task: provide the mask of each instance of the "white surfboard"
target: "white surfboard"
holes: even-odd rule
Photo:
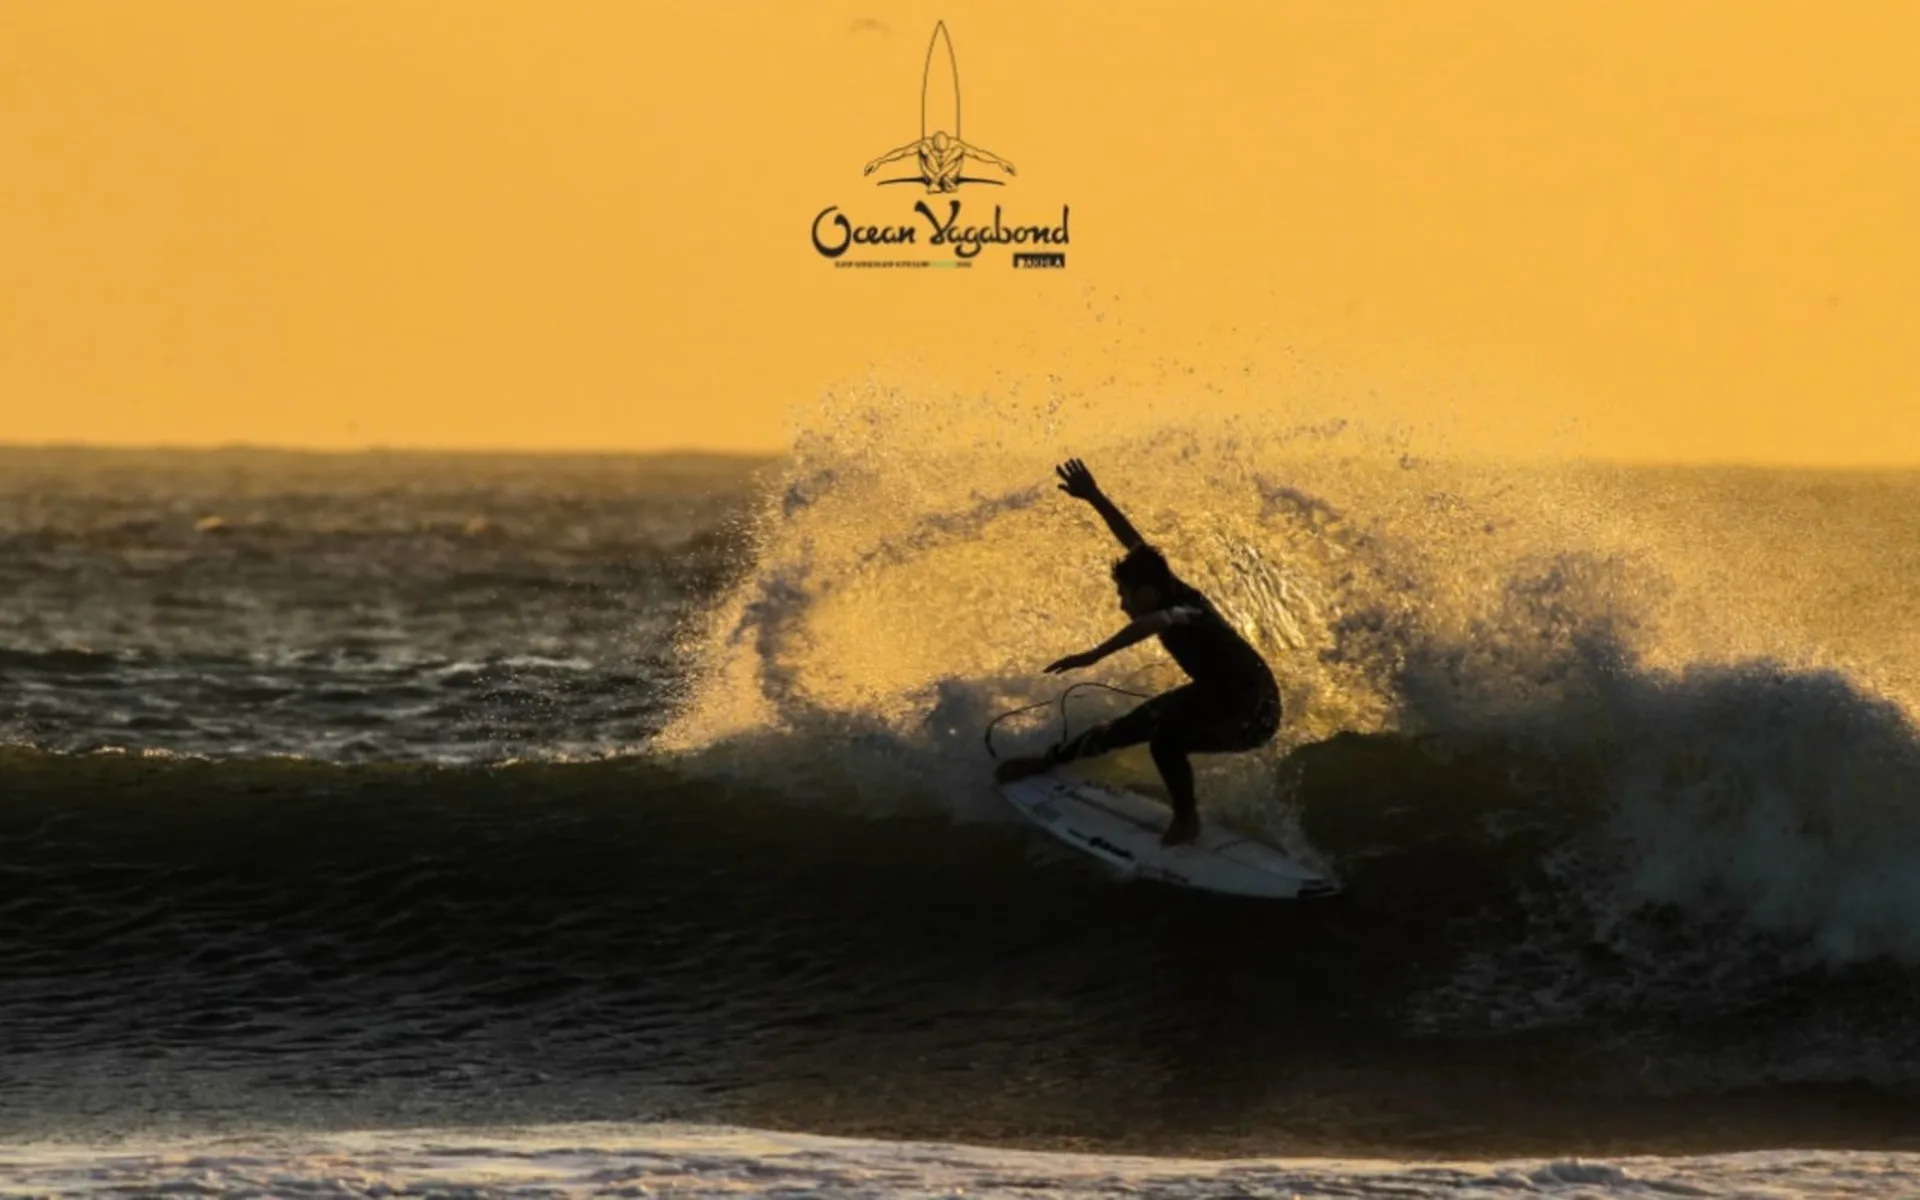
[[[1194,844],[1163,847],[1159,839],[1171,816],[1169,808],[1144,796],[1066,775],[1044,774],[1002,785],[1002,791],[1022,814],[1063,841],[1128,875],[1226,894],[1270,898],[1305,898],[1338,892],[1339,883],[1270,846],[1242,836],[1214,822],[1206,822]]]

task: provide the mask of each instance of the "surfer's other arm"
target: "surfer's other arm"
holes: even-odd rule
[[[922,145],[922,140],[917,140],[890,151],[872,160],[865,166],[863,174],[870,174],[883,165],[917,153]]]
[[[1102,492],[1090,472],[1080,460],[1072,459],[1056,467],[1056,472],[1061,481],[1060,488],[1070,496],[1085,500],[1098,512],[1121,545],[1129,551],[1142,544],[1143,539],[1121,512]]]
[[[1192,609],[1176,607],[1148,613],[1134,620],[1108,640],[1091,650],[1067,656],[1045,667],[1046,673],[1059,673],[1091,665],[1120,650],[1190,619]]]

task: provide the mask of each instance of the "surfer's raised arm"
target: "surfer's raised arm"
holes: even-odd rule
[[[874,159],[865,166],[863,174],[870,174],[880,166],[918,152],[922,143],[920,139],[890,151]]]
[[[1072,459],[1056,467],[1056,472],[1061,481],[1060,488],[1070,496],[1085,500],[1098,512],[1121,545],[1130,551],[1143,543],[1142,537],[1115,505],[1101,491],[1090,472],[1079,459]]]

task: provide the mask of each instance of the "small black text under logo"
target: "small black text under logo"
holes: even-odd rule
[[[1065,267],[1065,254],[1058,252],[1025,252],[1012,254],[1012,266],[1017,269],[1043,269],[1052,268],[1056,269]]]

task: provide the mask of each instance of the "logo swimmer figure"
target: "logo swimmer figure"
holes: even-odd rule
[[[966,176],[962,172],[968,156],[1015,176],[1014,165],[995,154],[968,143],[961,137],[960,98],[956,58],[944,22],[937,23],[929,46],[923,76],[921,136],[868,162],[862,174],[870,175],[882,165],[916,155],[921,175],[880,181],[884,184],[922,182],[929,193],[951,193],[968,183],[1000,184],[1000,180]]]
[[[1017,174],[1012,164],[987,151],[971,145],[941,130],[882,155],[867,164],[862,174],[871,174],[880,166],[917,152],[922,173],[918,180],[891,180],[883,182],[925,182],[928,191],[942,193],[956,191],[961,183],[994,181],[964,178],[961,173],[966,156],[970,155],[1011,175]]]

